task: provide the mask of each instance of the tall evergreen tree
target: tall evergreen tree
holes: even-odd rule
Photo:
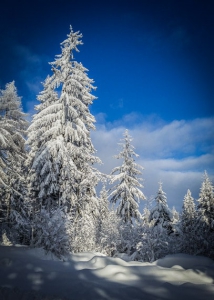
[[[109,183],[113,184],[116,180],[120,182],[112,188],[113,191],[111,192],[110,197],[112,203],[120,202],[117,209],[117,213],[121,218],[124,223],[133,223],[133,219],[137,220],[140,219],[141,215],[139,211],[139,204],[140,199],[145,200],[145,197],[143,193],[139,188],[143,187],[139,181],[143,179],[138,178],[137,176],[142,174],[140,170],[142,167],[135,163],[134,157],[140,156],[134,152],[134,147],[131,143],[132,139],[127,130],[125,130],[124,135],[124,139],[122,139],[122,143],[119,143],[122,149],[120,153],[115,157],[118,159],[123,159],[122,165],[114,168],[111,173],[112,176]],[[116,173],[119,174],[112,175]]]
[[[5,90],[0,90],[0,219],[3,224],[7,223],[10,228],[16,229],[17,232],[22,232],[21,228],[25,223],[24,219],[26,211],[24,208],[24,195],[26,191],[24,169],[24,162],[26,158],[25,144],[25,140],[24,138],[28,124],[26,120],[26,114],[22,112],[21,98],[17,94],[17,90],[14,81],[13,82],[6,84]]]
[[[96,214],[98,202],[95,190],[98,180],[98,172],[92,165],[101,161],[94,155],[95,151],[90,136],[90,131],[95,129],[94,122],[96,121],[89,111],[89,107],[95,98],[90,92],[95,89],[92,81],[87,74],[87,70],[81,63],[77,63],[74,59],[73,52],[78,51],[77,46],[82,44],[81,37],[83,36],[78,32],[74,32],[70,27],[70,32],[66,40],[61,43],[62,54],[56,56],[55,61],[51,63],[53,74],[51,77],[48,76],[44,84],[44,89],[37,98],[41,103],[35,108],[38,110],[28,131],[29,136],[28,143],[31,147],[29,164],[30,170],[29,174],[30,190],[30,195],[33,200],[33,206],[34,214],[39,213],[41,209],[45,209],[49,212],[58,208],[62,208],[65,212],[73,214],[73,226],[80,226],[80,223],[90,219],[89,226],[93,223],[91,220]]]

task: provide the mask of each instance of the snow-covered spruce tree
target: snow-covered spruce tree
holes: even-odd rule
[[[175,228],[177,223],[178,224],[180,217],[179,213],[173,205],[172,212],[172,221],[174,226],[175,224]]]
[[[118,159],[122,159],[122,165],[114,168],[111,173],[110,184],[112,184],[117,181],[120,183],[116,184],[111,190],[113,191],[109,195],[111,203],[118,204],[116,212],[118,216],[121,220],[120,228],[121,242],[120,246],[118,247],[118,251],[130,255],[132,255],[135,251],[136,232],[135,227],[140,220],[141,219],[141,215],[139,211],[139,204],[138,204],[141,199],[145,201],[145,197],[143,193],[139,188],[143,187],[140,182],[142,179],[137,177],[142,174],[140,169],[144,169],[135,162],[134,158],[139,156],[134,152],[134,148],[132,144],[131,145],[132,139],[129,134],[128,130],[125,130],[124,137],[119,144],[121,147],[121,152],[115,157]]]
[[[132,260],[145,261],[150,262],[155,260],[155,254],[153,250],[153,246],[154,242],[151,237],[152,234],[153,224],[151,224],[149,220],[150,216],[150,212],[153,199],[152,197],[149,199],[147,199],[145,207],[144,207],[141,219],[141,222],[137,223],[135,229],[134,234],[135,240],[133,244],[134,244],[135,252],[132,254],[131,259]]]
[[[108,194],[106,188],[105,183],[103,183],[103,186],[100,192],[98,212],[99,212],[97,219],[96,232],[97,237],[96,241],[97,247],[96,246],[96,251],[101,252],[109,256],[110,256],[114,255],[117,249],[117,247],[120,243],[119,226],[120,219],[116,214],[115,210],[109,207]]]
[[[6,84],[5,90],[0,90],[0,219],[3,227],[7,226],[11,232],[12,228],[14,232],[10,234],[18,241],[23,240],[27,230],[27,221],[26,210],[24,199],[26,192],[25,178],[24,161],[26,160],[25,141],[24,137],[29,123],[26,120],[26,114],[22,112],[21,99],[17,94],[17,90],[14,81],[13,82]]]
[[[170,234],[170,241],[169,239],[170,247],[169,252],[172,253],[176,253],[180,252],[180,246],[179,242],[181,237],[180,220],[180,215],[178,211],[176,210],[174,206],[173,207],[171,211],[172,215],[172,234]]]
[[[167,201],[166,193],[165,193],[162,188],[162,184],[160,181],[159,185],[159,189],[156,197],[155,198],[155,202],[156,202],[155,206],[151,209],[150,215],[149,222],[153,221],[154,227],[159,227],[164,230],[165,230],[167,234],[173,233],[172,232],[172,214],[168,206]]]
[[[197,234],[198,244],[197,243],[198,250],[197,248],[199,254],[207,255],[213,258],[214,258],[214,188],[210,180],[206,171],[205,171],[203,180],[200,191],[197,208]]]
[[[194,200],[191,194],[191,191],[188,189],[183,202],[182,211],[180,221],[180,238],[179,236],[180,242],[180,251],[190,254],[195,254],[196,250],[195,248],[196,246],[196,241],[195,237],[196,233],[195,228],[196,230],[196,210]]]
[[[31,147],[29,163],[30,170],[29,174],[30,196],[32,200],[33,216],[39,215],[42,209],[48,211],[51,215],[58,208],[62,209],[66,214],[70,214],[69,220],[72,220],[72,233],[71,240],[73,241],[77,234],[85,246],[85,250],[92,250],[94,243],[89,242],[83,232],[78,230],[88,224],[88,229],[93,235],[95,219],[97,212],[98,201],[96,196],[95,187],[98,181],[98,172],[92,165],[101,161],[94,155],[95,151],[90,138],[90,130],[96,129],[94,125],[95,120],[89,111],[89,107],[95,98],[90,92],[95,89],[93,86],[93,80],[89,79],[87,71],[80,62],[79,64],[74,60],[73,51],[78,51],[77,46],[82,44],[81,37],[83,36],[78,32],[74,32],[70,27],[70,32],[66,40],[61,43],[62,54],[56,56],[55,61],[51,63],[53,75],[47,78],[44,84],[44,89],[37,98],[41,102],[36,108],[38,112],[34,117],[31,125],[28,131],[29,136],[28,143]],[[37,234],[36,223],[32,231],[34,232],[34,241],[37,241]]]
[[[142,214],[141,222],[135,228],[135,240],[133,244],[135,245],[135,252],[131,255],[131,260],[135,260],[148,262],[152,262],[164,256],[169,253],[170,248],[169,241],[170,240],[166,230],[161,227],[163,226],[155,226],[155,220],[151,220],[151,198],[148,203],[145,207]]]
[[[166,193],[162,190],[162,183],[159,183],[159,189],[156,197],[155,198],[155,202],[156,202],[155,206],[151,209],[149,219],[149,232],[147,236],[148,245],[152,254],[151,260],[157,259],[164,256],[173,250],[170,249],[170,240],[173,238],[169,236],[172,232],[173,234],[172,214],[168,206],[167,201]]]
[[[134,151],[134,147],[131,143],[132,139],[127,130],[125,130],[124,134],[124,140],[123,138],[119,144],[123,150],[115,157],[118,159],[123,159],[122,165],[114,168],[111,173],[112,176],[110,180],[110,184],[112,184],[116,181],[120,181],[110,190],[113,190],[109,196],[112,203],[117,203],[118,201],[117,213],[124,223],[131,223],[132,225],[134,219],[139,220],[141,216],[138,203],[140,199],[145,200],[145,197],[143,193],[139,188],[143,187],[139,181],[143,179],[136,177],[142,174],[140,170],[144,168],[135,163],[134,157],[139,157]],[[119,174],[112,175],[116,173]]]
[[[136,243],[136,248],[135,255],[134,259],[136,260],[148,262],[152,262],[167,255],[169,252],[168,238],[164,235],[163,236],[163,232],[160,227],[155,227],[153,226],[153,222],[151,222],[147,224],[142,224],[141,230],[141,234],[139,236],[138,243]]]

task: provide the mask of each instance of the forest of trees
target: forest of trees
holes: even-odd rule
[[[110,256],[128,255],[130,259],[151,262],[168,254],[181,252],[196,255],[204,255],[214,258],[214,187],[205,171],[198,200],[194,200],[189,189],[184,197],[181,213],[168,207],[166,194],[160,181],[153,206],[142,193],[142,167],[135,162],[136,154],[128,130],[125,130],[123,138],[119,144],[121,151],[115,158],[119,158],[122,164],[112,170],[111,174],[102,174],[95,166],[102,162],[97,156],[90,135],[91,130],[95,130],[95,119],[89,109],[95,98],[92,93],[94,89],[93,80],[89,78],[85,67],[74,59],[74,53],[82,43],[82,35],[70,28],[70,32],[61,44],[61,54],[56,56],[55,61],[51,63],[52,74],[47,76],[43,84],[43,89],[38,96],[39,103],[36,107],[36,112],[30,125],[26,119],[27,115],[22,111],[21,98],[18,96],[14,81],[5,85],[5,90],[0,90],[0,241],[4,244],[20,244],[43,248],[59,257],[69,252],[97,251]],[[145,208],[141,213],[139,207],[140,200],[145,202]],[[103,186],[98,196],[97,192],[98,184]]]

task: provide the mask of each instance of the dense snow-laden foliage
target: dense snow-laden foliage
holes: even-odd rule
[[[119,143],[122,149],[120,153],[115,157],[118,159],[123,159],[122,165],[114,168],[111,173],[112,176],[109,183],[113,184],[116,180],[120,182],[114,186],[110,195],[111,202],[115,203],[119,202],[117,210],[117,214],[121,217],[124,223],[130,222],[132,223],[134,219],[139,220],[141,216],[139,210],[139,206],[138,204],[141,199],[145,200],[145,197],[143,193],[139,188],[143,187],[139,181],[143,179],[138,178],[137,176],[142,174],[140,170],[142,167],[135,163],[134,157],[139,157],[134,151],[134,147],[131,143],[132,139],[127,130],[125,130],[124,135],[124,139],[122,139],[122,143]],[[119,174],[112,175],[116,173]]]
[[[180,229],[179,228],[179,223],[180,217],[179,212],[175,209],[174,205],[171,211],[172,215],[172,222],[173,232],[178,233],[179,233]]]
[[[205,171],[204,178],[200,191],[198,202],[198,208],[197,206],[198,212],[198,214],[199,218],[203,218],[205,220],[203,220],[206,224],[207,225],[207,229],[212,230],[214,230],[214,188],[206,172]]]
[[[187,194],[185,195],[183,203],[181,216],[180,221],[180,225],[181,233],[180,231],[181,239],[181,251],[190,254],[195,254],[196,252],[196,209],[193,197],[191,196],[191,192],[188,188]]]
[[[119,230],[120,220],[115,211],[111,208],[109,208],[108,194],[104,183],[103,186],[100,192],[98,212],[99,213],[97,218],[96,225],[96,232],[97,238],[96,245],[97,243],[96,250],[98,252],[100,252],[105,254],[111,256],[115,253],[119,244],[121,243]]]
[[[95,189],[99,179],[99,172],[92,166],[96,163],[100,162],[99,158],[94,156],[95,150],[91,141],[90,134],[90,130],[95,129],[94,122],[96,121],[89,111],[89,107],[95,98],[90,92],[95,89],[93,86],[93,80],[89,79],[86,68],[81,64],[74,60],[73,51],[78,51],[77,46],[82,44],[81,37],[83,36],[78,32],[73,32],[72,27],[70,33],[65,41],[61,43],[62,54],[56,56],[55,61],[51,63],[53,74],[51,77],[48,76],[44,84],[44,89],[37,98],[41,102],[36,108],[38,111],[34,117],[31,125],[28,131],[28,143],[31,147],[29,163],[29,173],[30,195],[33,201],[34,212],[39,213],[43,207],[49,213],[51,209],[62,208],[67,213],[71,213],[73,217],[74,222],[73,226],[77,226],[83,228],[88,221],[88,226],[95,222],[92,218],[96,217],[98,202]]]
[[[208,176],[207,172],[205,172],[203,181],[201,187],[198,201],[197,210],[197,222],[196,226],[197,230],[198,246],[197,244],[198,252],[199,253],[213,257],[214,257],[214,188]]]
[[[104,185],[98,199],[98,203],[95,218],[92,218],[90,214],[85,213],[81,218],[77,216],[76,218],[70,215],[70,226],[67,222],[67,231],[69,235],[70,239],[70,251],[74,253],[80,252],[91,251],[97,251],[106,255],[112,256],[116,251],[117,247],[120,242],[119,227],[119,219],[115,211],[109,208],[109,206],[106,189]]]
[[[163,231],[162,230],[168,234],[172,233],[172,213],[169,208],[167,203],[167,199],[166,194],[163,190],[162,187],[162,183],[159,183],[159,189],[156,197],[155,198],[155,202],[156,202],[155,206],[151,209],[149,220],[149,222],[153,222],[154,226],[155,227],[159,227],[161,231]]]
[[[166,235],[164,231],[158,226],[154,226],[154,222],[150,222],[149,224],[141,229],[141,235],[139,240],[136,246],[137,254],[135,254],[135,259],[141,261],[147,261],[151,262],[155,261],[155,260],[166,256],[167,254],[172,253],[171,248],[170,250],[171,245],[170,243],[172,239],[170,236]]]
[[[28,124],[26,120],[26,114],[22,112],[21,99],[17,94],[17,90],[14,81],[13,82],[6,84],[5,90],[0,90],[0,212],[1,230],[8,227],[13,228],[13,232],[16,233],[16,237],[18,240],[23,238],[24,229],[27,223],[26,210],[24,200],[24,196],[26,192],[24,169],[24,162],[26,158],[25,144],[25,140],[24,138]]]
[[[69,250],[68,238],[66,231],[66,216],[64,212],[59,208],[57,209],[48,211],[44,209],[41,210],[40,214],[36,215],[33,226],[33,246],[38,247],[42,247],[45,251],[54,253],[58,258],[66,254]]]
[[[125,243],[129,246],[129,241],[131,241],[129,248],[131,249],[131,253],[126,251],[127,254],[129,254],[132,260],[152,262],[157,259],[163,257],[171,252],[170,243],[172,239],[161,226],[155,226],[155,221],[150,219],[150,209],[146,206],[143,211],[142,217],[140,222],[136,223],[135,227],[132,229],[127,237],[128,241]]]

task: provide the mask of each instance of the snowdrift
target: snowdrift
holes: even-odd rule
[[[196,257],[184,254],[169,255],[153,263],[127,262],[119,258],[110,258],[98,253],[90,253],[70,254],[62,262],[50,254],[46,255],[42,249],[29,249],[28,247],[0,246],[0,300],[42,300],[100,300],[108,299],[115,300],[136,300],[140,299],[153,300],[158,299],[183,300],[187,299],[202,300],[200,299],[214,300],[214,261],[205,257]]]

